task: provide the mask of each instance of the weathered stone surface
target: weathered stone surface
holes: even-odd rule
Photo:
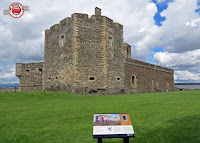
[[[119,94],[132,93],[145,92],[166,91],[170,91],[174,89],[173,70],[131,59],[131,46],[123,41],[123,27],[121,24],[117,23],[105,16],[101,16],[101,9],[95,7],[95,15],[93,15],[89,18],[87,14],[74,13],[70,18],[66,18],[51,27],[45,31],[44,63],[36,64],[17,64],[16,69],[16,74],[20,80],[20,86],[26,86],[28,87],[21,87],[20,90],[38,90],[63,91],[79,94],[99,94],[103,95],[110,94]],[[38,68],[43,68],[43,74],[39,76],[36,72]],[[26,69],[30,69],[31,73],[30,75],[26,75]],[[30,86],[39,85],[39,82],[42,86],[27,88]]]
[[[20,80],[19,86],[19,91],[29,91],[38,90],[42,90],[43,86],[43,62],[39,63],[29,63],[25,64],[19,63],[16,64],[16,75]]]

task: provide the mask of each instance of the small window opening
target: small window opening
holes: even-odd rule
[[[64,35],[62,35],[61,38],[61,46],[64,46],[64,41],[65,43],[64,39]]]
[[[120,79],[118,76],[117,80],[119,81]]]
[[[112,39],[113,38],[109,37],[109,47],[113,46],[112,45]]]
[[[41,73],[42,75],[42,69],[38,69],[40,75]]]
[[[89,80],[94,80],[95,78],[94,77],[90,77]]]
[[[26,74],[28,75],[29,74],[29,70],[26,70]]]
[[[132,82],[134,85],[135,80],[135,76],[132,76]]]
[[[58,79],[57,76],[56,79]]]
[[[127,57],[128,55],[128,47],[127,49]]]
[[[132,84],[136,85],[136,76],[133,75],[132,78]]]
[[[167,86],[169,86],[169,83],[167,83]]]

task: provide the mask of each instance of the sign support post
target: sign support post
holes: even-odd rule
[[[102,138],[98,138],[98,143],[102,143]]]
[[[123,138],[123,143],[129,143],[129,138],[127,137],[128,138]]]

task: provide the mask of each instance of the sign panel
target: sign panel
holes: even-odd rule
[[[119,114],[94,114],[93,121],[93,138],[117,138],[131,137],[135,137],[135,136],[132,124],[130,118],[129,114],[125,113]]]

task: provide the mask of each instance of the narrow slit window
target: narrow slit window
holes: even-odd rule
[[[110,36],[108,42],[109,40],[109,47],[112,47],[112,38]]]
[[[64,36],[65,35],[62,35],[61,38],[61,46],[64,46],[64,41],[65,43]]]
[[[134,85],[135,81],[135,76],[132,76],[132,82]]]
[[[131,81],[134,86],[136,86],[136,76],[133,75],[131,78]]]

